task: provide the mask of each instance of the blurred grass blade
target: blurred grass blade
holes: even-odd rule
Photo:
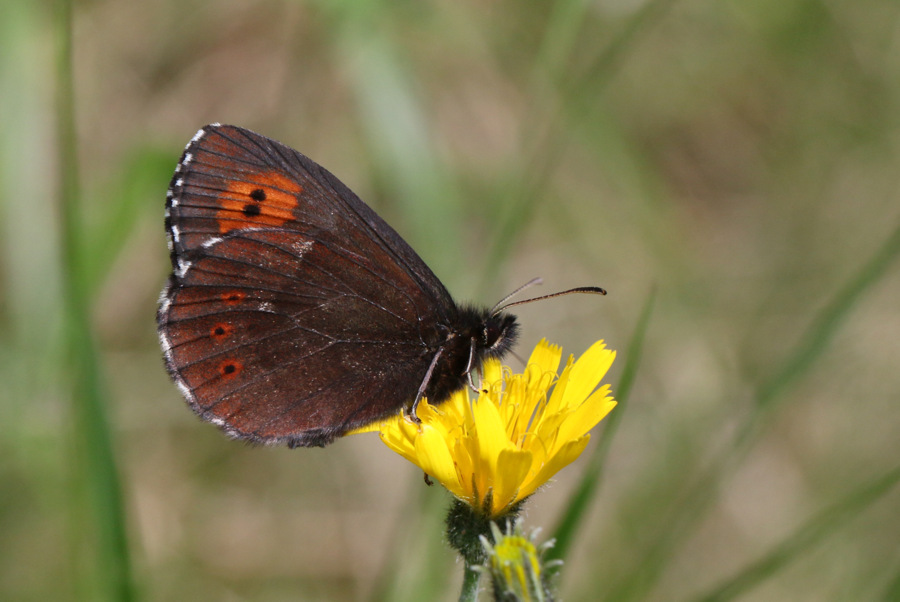
[[[733,474],[764,427],[778,396],[786,390],[787,386],[805,374],[829,343],[840,325],[864,294],[882,278],[891,264],[900,254],[900,227],[898,227],[876,253],[836,295],[832,301],[812,320],[812,325],[782,369],[758,391],[756,409],[738,430],[729,448],[717,456],[713,464],[702,474],[677,506],[673,507],[670,520],[664,522],[665,528],[653,536],[653,543],[643,556],[641,563],[611,590],[610,600],[627,600],[642,599],[653,588],[667,566],[673,564],[672,558],[683,542],[717,499],[717,493],[729,476]]]
[[[72,485],[75,490],[71,529],[72,537],[72,565],[78,573],[77,579],[81,598],[95,600],[132,600],[134,596],[120,485],[115,465],[105,407],[108,401],[104,392],[97,349],[90,324],[88,284],[84,269],[84,243],[81,230],[80,194],[75,127],[72,39],[72,4],[67,0],[56,2],[57,70],[57,115],[60,189],[58,198],[61,221],[61,267],[64,302],[64,335],[68,362],[61,374],[71,382],[73,439],[76,452],[72,474]],[[92,547],[95,554],[93,558],[85,552]]]
[[[792,353],[777,372],[760,386],[756,395],[756,408],[735,436],[735,456],[739,458],[754,441],[759,430],[765,424],[765,418],[776,408],[783,392],[808,371],[828,346],[840,326],[848,316],[867,290],[880,281],[891,265],[900,255],[900,226],[898,226],[872,258],[857,271],[855,275],[816,316]]]
[[[364,130],[381,186],[387,191],[386,197],[394,200],[396,220],[389,220],[398,225],[406,238],[437,274],[451,274],[458,263],[457,254],[447,250],[459,248],[462,217],[458,209],[459,194],[439,155],[433,139],[432,124],[400,46],[387,32],[392,26],[386,19],[390,12],[381,1],[358,3],[321,3],[326,7],[338,36],[340,58],[347,71],[356,102],[357,116]]]
[[[778,372],[761,387],[757,395],[757,404],[766,410],[779,397],[780,393],[800,376],[804,374],[827,346],[839,327],[861,297],[863,293],[880,280],[888,268],[900,254],[900,227],[899,225],[872,259],[859,270],[854,278],[847,283],[835,297],[818,315],[792,355]]]
[[[564,83],[568,84],[567,94],[573,97],[577,96],[583,99],[592,99],[602,91],[616,73],[617,68],[624,63],[624,57],[634,46],[637,36],[644,33],[655,23],[659,22],[675,4],[676,0],[650,0],[641,4],[624,26],[610,42],[604,45],[603,50],[583,67],[580,74],[571,75]],[[589,102],[588,107],[596,107],[595,103]]]
[[[699,602],[725,602],[736,598],[762,583],[805,553],[809,552],[811,548],[837,529],[844,525],[891,490],[900,480],[900,467],[896,467],[872,481],[858,488],[842,500],[818,514],[762,558],[751,564],[711,592],[695,599]]]
[[[556,98],[550,98],[539,89],[531,91],[535,100],[523,122],[531,125],[524,145],[524,156],[517,170],[507,176],[503,200],[498,205],[505,208],[499,219],[500,226],[492,235],[491,246],[485,255],[484,266],[478,289],[483,292],[498,280],[497,275],[519,237],[529,224],[540,199],[544,199],[547,186],[558,164],[565,156],[565,147],[569,141],[560,133],[582,130],[589,114],[597,109],[596,97],[611,80],[627,51],[635,45],[641,34],[664,15],[675,0],[652,0],[641,7],[619,32],[580,73],[574,74],[565,69],[565,78],[555,77],[559,90]],[[580,11],[577,1],[558,9],[541,49],[541,60],[551,61],[545,66],[561,69],[568,58],[563,50],[554,48],[550,44],[565,45],[570,54],[575,51],[574,18]],[[578,115],[570,130],[560,126],[567,114]],[[589,103],[578,102],[585,98],[591,98]],[[566,103],[577,106],[566,108]]]
[[[579,33],[587,19],[587,12],[593,4],[586,0],[563,0],[552,4],[552,10],[537,55],[536,66],[549,76],[561,76],[564,70],[563,66],[572,54]]]
[[[900,571],[898,571],[888,584],[881,599],[887,602],[895,602],[900,599]]]
[[[613,393],[619,404],[607,418],[605,427],[584,471],[578,487],[570,500],[553,536],[557,542],[546,554],[547,560],[565,559],[573,542],[584,515],[595,496],[603,476],[603,470],[613,437],[624,415],[629,397],[640,363],[644,343],[656,296],[654,290],[648,297],[640,316],[628,350],[620,381]]]

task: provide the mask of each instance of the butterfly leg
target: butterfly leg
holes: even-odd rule
[[[417,408],[420,402],[425,395],[425,392],[431,380],[435,368],[439,359],[443,353],[443,348],[439,348],[433,358],[431,363],[419,388],[415,399],[406,417],[409,420],[417,424],[421,424],[421,420],[417,417]]]
[[[474,383],[472,375],[475,360],[476,344],[476,340],[473,336],[471,340],[469,360],[465,372],[470,389],[477,394],[479,392],[479,388]]]

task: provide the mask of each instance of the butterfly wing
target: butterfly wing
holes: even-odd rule
[[[352,429],[390,415],[413,398],[458,311],[446,289],[404,240],[330,173],[295,150],[242,128],[214,125],[202,129],[187,146],[168,193],[166,222],[174,272],[162,296],[158,317],[160,338],[168,369],[194,411],[235,436],[265,443],[285,442],[293,446],[323,445]]]

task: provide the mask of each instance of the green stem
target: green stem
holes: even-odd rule
[[[472,565],[466,562],[462,587],[459,599],[460,602],[475,602],[477,598],[479,579],[481,575],[479,571],[475,570]]]

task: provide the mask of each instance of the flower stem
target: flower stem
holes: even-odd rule
[[[475,602],[477,598],[479,579],[481,575],[479,571],[474,570],[473,566],[467,561],[465,565],[464,574],[464,578],[459,599],[459,602]]]

